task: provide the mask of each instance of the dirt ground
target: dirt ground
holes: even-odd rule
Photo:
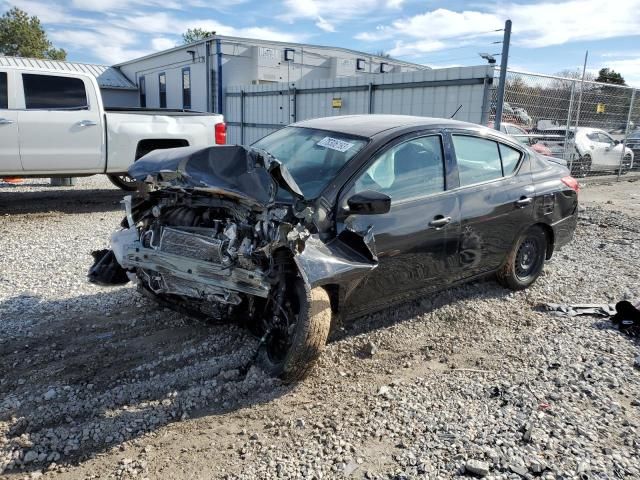
[[[544,276],[529,290],[512,294],[489,279],[393,308],[337,329],[311,378],[298,385],[285,385],[267,377],[252,364],[258,341],[247,332],[231,325],[208,325],[160,308],[138,295],[132,287],[105,289],[85,285],[82,275],[90,262],[89,251],[101,246],[120,218],[118,191],[91,184],[71,191],[37,186],[21,192],[0,189],[0,227],[3,270],[0,283],[0,399],[0,477],[12,479],[45,477],[71,479],[110,478],[449,478],[468,475],[469,459],[487,462],[490,478],[615,478],[639,478],[640,371],[633,364],[640,351],[637,341],[626,337],[600,317],[556,317],[540,310],[544,302],[614,303],[621,298],[640,298],[640,181],[586,186],[579,195],[585,210],[574,242],[547,264]],[[31,254],[23,258],[26,242]]]

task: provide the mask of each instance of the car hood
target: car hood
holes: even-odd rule
[[[304,198],[300,189],[284,165],[267,153],[239,146],[186,147],[158,150],[153,151],[136,161],[128,170],[128,175],[137,181],[152,184],[161,188],[176,188],[182,190],[193,190],[222,195],[233,198],[247,205],[265,208],[273,205],[278,188],[282,188],[290,193],[296,198]]]

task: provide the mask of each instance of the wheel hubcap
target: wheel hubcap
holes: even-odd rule
[[[532,274],[537,265],[538,247],[535,241],[531,239],[526,239],[520,246],[516,258],[516,273],[519,278],[525,278]]]

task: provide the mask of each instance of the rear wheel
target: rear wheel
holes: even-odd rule
[[[542,272],[546,255],[547,243],[546,233],[540,226],[533,226],[519,237],[515,244],[509,253],[505,263],[497,274],[498,281],[505,287],[514,290],[522,290],[533,284]]]
[[[629,172],[631,168],[632,157],[630,154],[626,154],[623,158],[621,166],[621,174],[625,174]]]
[[[571,175],[575,177],[586,177],[590,173],[592,164],[592,159],[589,153],[581,156],[579,155],[577,159],[574,160],[571,166]]]
[[[320,287],[309,290],[301,278],[297,277],[288,282],[288,288],[285,292],[286,297],[274,311],[273,317],[265,322],[267,329],[263,336],[262,343],[258,353],[258,361],[261,367],[271,375],[280,377],[287,382],[294,382],[304,379],[309,373],[325,346],[329,332],[332,317],[329,297],[326,291]]]
[[[112,184],[121,189],[127,191],[135,191],[137,188],[137,182],[126,174],[121,175],[107,175]]]

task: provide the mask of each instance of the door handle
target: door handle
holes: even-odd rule
[[[13,120],[5,118],[0,118],[0,125],[11,124],[15,123],[14,122]]]
[[[451,217],[445,217],[441,215],[437,215],[433,220],[429,222],[429,226],[437,228],[439,228],[443,227],[451,222]]]
[[[77,125],[81,127],[93,126],[97,125],[97,122],[89,120],[83,120],[77,123]]]
[[[520,208],[530,205],[533,201],[534,200],[530,197],[526,197],[524,196],[515,202],[517,207],[521,207]]]

